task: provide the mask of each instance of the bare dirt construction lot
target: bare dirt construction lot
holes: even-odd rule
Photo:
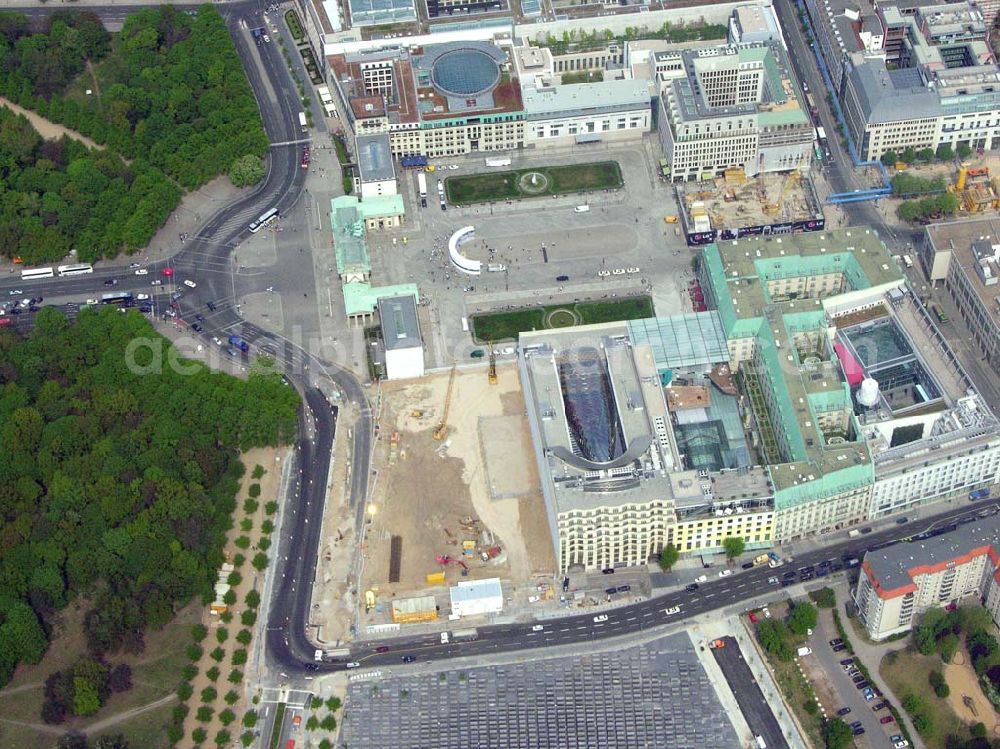
[[[498,384],[489,385],[485,368],[455,374],[446,438],[437,442],[432,435],[442,416],[450,374],[444,373],[416,381],[385,384],[375,464],[378,472],[374,495],[375,513],[367,534],[364,588],[374,590],[381,601],[434,588],[426,582],[426,574],[445,571],[448,584],[462,579],[460,565],[441,566],[435,559],[439,554],[463,560],[469,568],[468,580],[498,576],[515,582],[529,579],[534,573],[551,573],[554,561],[520,387],[515,367],[498,366]],[[401,538],[399,582],[388,582],[392,536]],[[489,562],[482,562],[477,552],[490,545],[490,537],[503,553]],[[477,555],[462,556],[462,541],[476,541]],[[392,432],[398,432],[397,448],[390,448]],[[443,585],[431,592],[444,592]]]
[[[947,701],[958,717],[971,725],[981,721],[993,736],[1000,736],[1000,721],[992,705],[983,693],[974,670],[968,662],[968,657],[964,651],[959,650],[951,663],[944,666],[943,675],[951,690]]]

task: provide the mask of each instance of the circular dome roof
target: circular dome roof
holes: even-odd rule
[[[433,63],[431,77],[435,87],[446,94],[466,98],[474,97],[493,88],[500,78],[500,69],[496,61],[489,55],[482,51],[474,49],[458,49],[444,53]]]

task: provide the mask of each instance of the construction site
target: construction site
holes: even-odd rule
[[[796,229],[821,229],[823,220],[823,210],[809,175],[799,171],[780,173],[767,173],[748,179],[742,169],[730,169],[722,176],[709,181],[693,183],[681,183],[676,186],[678,205],[682,207],[682,221],[688,236],[713,234],[722,239],[735,238],[742,235],[767,233],[765,226],[786,231]]]
[[[371,632],[383,627],[421,623],[458,616],[452,611],[456,585],[480,581],[482,586],[502,589],[502,606],[518,606],[535,597],[543,577],[551,581],[555,562],[516,368],[509,364],[498,367],[492,357],[489,366],[442,372],[417,380],[382,384],[374,462],[376,477],[366,520],[360,584],[361,622]]]
[[[908,165],[899,161],[890,171],[893,175],[902,174],[924,180],[937,182],[937,189],[923,194],[907,194],[894,183],[894,196],[889,200],[891,213],[895,214],[897,207],[905,200],[926,197],[946,190],[958,199],[958,215],[983,213],[1000,209],[1000,156],[994,152],[984,152],[956,165],[953,160]]]

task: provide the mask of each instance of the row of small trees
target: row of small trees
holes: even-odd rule
[[[937,149],[927,148],[917,150],[910,147],[901,152],[887,151],[881,156],[881,161],[888,166],[892,166],[900,162],[910,165],[920,162],[929,163],[935,160],[944,161],[952,161],[956,155],[963,160],[969,158],[972,154],[972,148],[965,143],[961,143],[954,149],[948,144],[940,144]]]

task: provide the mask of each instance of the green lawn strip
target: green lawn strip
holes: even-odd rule
[[[289,30],[296,42],[302,42],[305,36],[297,15],[294,10],[288,10],[284,17]]]
[[[587,302],[565,305],[552,305],[499,313],[475,315],[471,318],[474,341],[481,344],[491,341],[495,342],[516,340],[519,333],[551,327],[567,327],[571,316],[582,324],[592,324],[652,317],[654,313],[651,298],[644,296],[609,301]],[[552,315],[559,310],[570,313],[565,315]],[[551,319],[551,325],[546,323]]]
[[[939,655],[924,656],[906,649],[899,649],[884,657],[880,666],[880,674],[899,699],[905,701],[908,695],[915,694],[924,702],[932,722],[930,730],[920,735],[929,749],[943,749],[946,745],[946,738],[950,735],[967,736],[969,727],[957,716],[944,699],[938,698],[929,682],[929,675],[932,670],[942,670],[943,665]]]
[[[285,712],[285,703],[278,703],[272,731],[269,742],[270,749],[277,749],[280,740],[282,735],[282,730]]]
[[[455,205],[467,205],[476,203],[584,192],[605,189],[614,189],[623,186],[621,171],[617,162],[608,161],[574,165],[541,167],[445,178],[445,187],[449,202]],[[527,192],[521,189],[521,177],[532,173],[541,174],[547,181],[544,187],[536,192]]]

